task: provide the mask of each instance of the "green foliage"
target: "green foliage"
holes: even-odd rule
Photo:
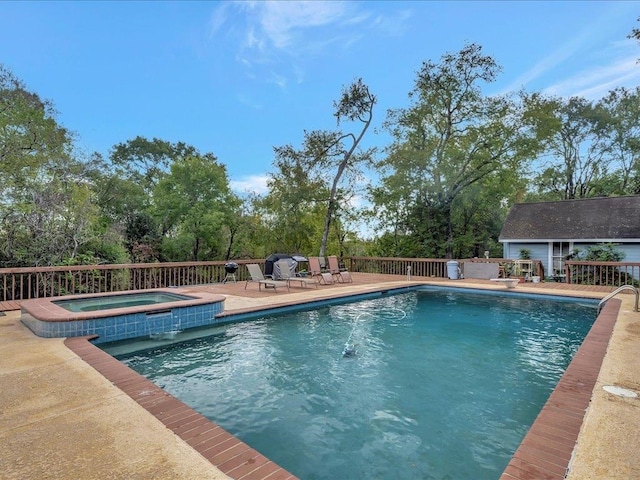
[[[124,264],[129,263],[130,259],[128,251],[119,239],[112,239],[112,241],[107,242],[102,239],[99,241],[91,241],[83,245],[82,253],[79,253],[73,257],[69,257],[63,258],[60,264],[67,265],[83,265],[106,264]]]
[[[447,254],[445,242],[441,241],[448,233],[445,227],[450,217],[452,224],[454,241],[452,249],[454,258],[469,258],[483,256],[485,251],[490,251],[492,257],[502,257],[502,247],[497,240],[507,209],[494,195],[490,180],[485,178],[481,185],[477,185],[468,188],[458,196],[452,204],[452,212],[447,216],[440,210],[431,208],[419,203],[408,213],[406,223],[398,224],[393,233],[386,233],[376,240],[376,246],[369,249],[373,254],[381,256],[422,257],[429,258],[444,258]]]
[[[224,229],[232,225],[240,205],[239,199],[230,191],[225,167],[219,164],[213,155],[205,154],[178,159],[171,164],[169,173],[160,180],[154,191],[154,212],[161,225],[165,237],[163,241],[163,250],[165,254],[170,253],[170,258],[194,261],[219,258],[223,255],[227,246],[223,235]]]
[[[168,171],[171,164],[181,159],[198,154],[197,150],[193,147],[180,142],[172,143],[157,138],[149,139],[139,136],[126,142],[115,145],[110,153],[110,161],[119,177],[128,179],[140,186],[149,194]]]
[[[257,212],[252,210],[252,200],[250,199],[245,201],[244,209],[239,214],[233,228],[229,230],[231,239],[226,257],[229,259],[252,259],[265,258],[272,253],[271,247],[266,245],[266,241],[272,234],[272,229],[266,226],[261,220],[260,216]]]
[[[152,215],[146,212],[137,212],[133,211],[126,219],[125,234],[125,243],[133,261],[141,263],[148,263],[157,261],[159,257],[159,251],[161,242],[161,238],[159,234],[159,227],[158,223]]]
[[[371,190],[376,212],[381,212],[380,220],[383,226],[394,230],[396,234],[414,236],[414,241],[408,243],[417,247],[415,254],[452,257],[456,254],[476,249],[478,241],[470,239],[472,235],[465,226],[456,226],[455,217],[465,216],[456,212],[457,200],[463,196],[465,191],[493,176],[514,176],[523,158],[530,154],[535,145],[522,129],[521,113],[517,105],[507,97],[487,97],[482,94],[480,83],[494,81],[501,68],[491,57],[483,55],[480,46],[471,43],[455,54],[445,54],[438,65],[426,60],[418,73],[414,90],[408,95],[412,101],[410,108],[391,110],[385,125],[395,138],[393,144],[387,148],[388,156],[377,164],[383,176],[380,187]],[[456,240],[456,235],[464,235],[465,239]]]
[[[367,188],[372,207],[364,213],[353,206],[365,192],[364,167],[372,167],[376,150],[363,148],[362,141],[371,124],[376,98],[359,78],[343,89],[334,106],[337,130],[305,132],[301,148],[286,145],[275,148],[274,174],[270,178],[268,195],[241,200],[230,191],[225,167],[210,153],[202,154],[193,146],[139,136],[114,146],[106,162],[98,153],[85,160],[75,155],[72,135],[56,121],[53,104],[30,91],[7,69],[0,64],[0,225],[0,266],[111,263],[258,258],[280,251],[288,253],[453,258],[481,257],[487,250],[494,257],[503,255],[497,239],[509,206],[516,202],[640,193],[640,89],[615,88],[597,103],[581,98],[563,99],[523,93],[519,96],[485,96],[482,86],[496,79],[501,67],[476,44],[468,44],[458,52],[444,54],[438,63],[425,60],[417,74],[407,107],[391,109],[384,125],[394,138],[376,165],[381,182]],[[614,261],[618,257],[613,247],[598,246],[579,258]],[[363,243],[352,226],[367,217],[375,238]],[[629,37],[640,40],[636,28]]]
[[[637,121],[640,111],[640,87],[635,89],[617,88],[611,91],[598,102],[590,102],[582,98],[563,99],[543,96],[539,94],[525,95],[526,114],[524,120],[543,147],[542,155],[534,164],[534,169],[530,174],[530,189],[526,196],[526,201],[541,201],[616,195],[640,194],[640,125]]]
[[[98,211],[93,203],[91,185],[86,181],[82,165],[67,157],[60,157],[49,161],[47,165],[25,169],[24,176],[9,189],[5,190],[5,197],[8,201],[1,209],[4,228],[0,240],[4,254],[3,262],[5,266],[55,265],[64,258],[76,256],[84,244],[94,238],[95,232],[93,225],[98,219]]]
[[[523,248],[519,250],[519,258],[523,260],[527,260],[531,259],[531,252],[529,249]]]
[[[598,135],[602,137],[606,155],[615,168],[608,172],[599,179],[601,184],[599,195],[627,195],[640,193],[640,121],[640,86],[630,90],[622,87],[611,91],[602,99],[598,102],[596,107],[601,114],[597,130]]]
[[[317,212],[316,206],[323,205],[324,219],[320,233],[319,256],[325,256],[328,247],[332,224],[342,214],[349,214],[351,200],[356,192],[355,188],[361,175],[360,166],[370,163],[374,150],[363,151],[358,148],[371,123],[374,109],[377,99],[359,78],[343,90],[339,101],[334,102],[335,116],[338,124],[345,122],[359,122],[360,130],[356,133],[345,133],[341,130],[329,131],[305,131],[302,149],[296,149],[290,145],[274,148],[276,159],[273,163],[277,170],[269,182],[271,198],[262,205],[267,208],[277,205],[285,208],[275,215],[283,215],[277,223],[284,228],[293,219],[299,223],[298,230],[290,233],[285,243],[289,248],[296,245],[298,249],[312,247],[309,242],[300,237],[300,229],[303,223],[307,224],[315,223],[313,218],[302,218],[310,212],[314,216]],[[349,232],[341,232],[343,225],[337,231],[340,244]],[[306,229],[301,231],[311,235],[308,224]]]
[[[625,254],[612,243],[603,243],[601,244],[589,246],[585,251],[577,251],[572,255],[572,259],[580,261],[618,262],[620,262],[625,258]]]
[[[84,162],[74,157],[71,134],[56,122],[54,109],[51,103],[40,99],[37,94],[27,91],[24,85],[7,69],[0,65],[0,170],[2,174],[0,216],[3,227],[0,231],[0,265],[13,267],[26,266],[47,266],[70,262],[83,263],[100,257],[89,249],[97,251],[113,249],[112,253],[104,255],[110,260],[127,258],[117,252],[121,245],[118,239],[110,239],[102,225],[101,213],[95,203],[94,174],[95,162]],[[91,244],[101,248],[92,248]]]
[[[583,265],[572,268],[571,274],[573,282],[577,283],[597,285],[607,285],[618,286],[627,284],[637,286],[638,282],[633,276],[615,266],[590,265],[585,267]],[[613,244],[609,243],[604,243],[590,246],[585,251],[575,250],[571,255],[571,260],[597,262],[620,262],[625,258],[625,254]]]
[[[144,215],[149,209],[152,202],[152,197],[145,192],[144,188],[133,180],[119,177],[118,174],[107,170],[106,165],[104,170],[100,169],[96,169],[91,172],[91,176],[94,186],[96,202],[100,207],[104,215],[111,221],[115,223],[125,223],[129,221],[129,217],[140,215]]]
[[[323,204],[316,204],[301,196],[297,202],[290,196],[293,189],[285,183],[275,182],[269,194],[261,199],[257,199],[254,205],[256,212],[263,220],[263,230],[266,234],[262,241],[266,248],[267,254],[279,252],[288,253],[302,253],[313,252],[319,250],[324,214]]]
[[[50,160],[69,155],[72,137],[66,129],[57,124],[55,117],[55,111],[51,103],[40,98],[37,94],[27,91],[25,85],[0,63],[0,172],[3,176],[2,189],[14,182],[19,182],[23,175],[28,175],[36,169],[45,167]]]

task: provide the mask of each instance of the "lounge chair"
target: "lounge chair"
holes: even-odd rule
[[[338,282],[347,283],[353,281],[349,271],[339,269],[338,260],[336,256],[329,256],[328,259],[329,267],[329,271],[332,275]]]
[[[333,276],[330,272],[322,270],[319,257],[308,257],[309,269],[310,275],[315,278],[317,278],[320,284],[334,284]]]
[[[247,264],[246,266],[249,273],[250,279],[247,279],[245,286],[245,291],[249,282],[256,282],[259,286],[259,291],[264,284],[265,289],[269,288],[273,288],[277,293],[277,287],[287,287],[289,290],[289,284],[285,281],[274,280],[269,278],[265,278],[258,264]]]
[[[308,277],[296,276],[292,273],[288,259],[282,259],[277,261],[279,273],[279,277],[278,278],[286,280],[286,282],[290,287],[291,282],[299,282],[301,287],[305,287],[308,285],[313,284],[317,289],[318,283],[314,277]]]

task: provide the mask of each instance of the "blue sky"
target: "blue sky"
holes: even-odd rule
[[[77,134],[79,148],[86,152],[97,151],[107,156],[112,145],[140,136],[190,144],[204,152],[212,152],[227,169],[236,190],[262,191],[267,172],[273,171],[273,147],[286,144],[300,145],[304,130],[335,128],[332,105],[344,86],[360,76],[378,98],[374,122],[379,128],[388,109],[406,107],[416,74],[424,60],[438,61],[444,52],[457,52],[467,43],[477,43],[502,66],[503,72],[486,93],[497,94],[523,89],[563,96],[579,95],[596,100],[615,87],[640,85],[640,44],[625,37],[639,25],[640,1],[483,1],[231,2],[83,2],[79,1],[57,2],[1,1],[0,61],[32,90],[55,104],[60,123]],[[365,146],[386,144],[386,134],[369,132]]]

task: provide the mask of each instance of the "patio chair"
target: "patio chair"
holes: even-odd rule
[[[317,278],[320,284],[334,284],[333,275],[327,271],[323,271],[321,266],[319,257],[308,257],[309,271],[311,276]]]
[[[274,280],[269,278],[265,278],[258,264],[247,264],[246,266],[249,273],[250,278],[246,280],[245,287],[245,291],[249,282],[254,282],[258,283],[259,289],[260,291],[262,286],[264,286],[266,290],[268,288],[273,288],[277,293],[277,287],[287,287],[289,290],[289,284],[285,281]]]
[[[285,259],[277,260],[277,262],[279,269],[279,278],[286,280],[286,282],[290,287],[291,282],[296,282],[300,283],[301,287],[305,287],[308,285],[313,284],[317,289],[318,283],[315,278],[311,277],[307,277],[297,276],[293,274],[290,267],[289,260]]]
[[[338,260],[336,256],[329,256],[328,259],[329,266],[329,270],[332,275],[338,282],[347,283],[353,281],[350,272],[339,268]]]

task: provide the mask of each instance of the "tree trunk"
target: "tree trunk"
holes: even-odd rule
[[[357,144],[355,142],[350,151],[346,153],[344,158],[340,163],[331,188],[329,201],[325,218],[323,233],[319,254],[319,258],[324,258],[328,241],[330,226],[336,206],[336,202],[335,198],[339,181]],[[366,128],[365,128],[360,136],[359,141]]]
[[[231,255],[232,247],[234,242],[235,236],[237,229],[235,228],[230,228],[230,236],[228,245],[225,257],[225,260],[229,260]]]
[[[333,201],[334,200],[330,199],[325,218],[321,243],[319,253],[319,258],[324,258],[326,253],[326,246],[328,242],[328,238],[332,216]]]

